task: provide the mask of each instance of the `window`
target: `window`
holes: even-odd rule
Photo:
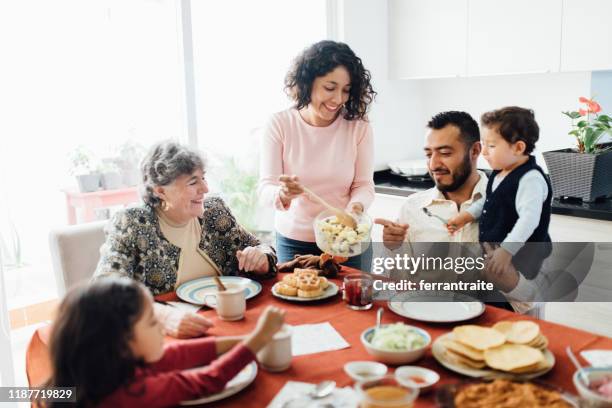
[[[272,113],[288,108],[291,104],[284,91],[284,77],[293,60],[304,48],[327,37],[326,0],[265,0],[253,1],[243,0],[239,1],[212,1],[192,2],[192,19],[198,138],[200,148],[208,153],[217,175],[210,178],[215,181],[240,222],[252,229],[266,229],[271,226],[270,215],[256,211],[255,182],[257,178],[259,135],[268,118]]]

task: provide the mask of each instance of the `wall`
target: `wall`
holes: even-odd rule
[[[540,139],[537,144],[536,155],[540,164],[544,165],[539,153],[544,151],[574,146],[574,139],[567,134],[570,129],[570,120],[560,112],[579,108],[578,97],[590,95],[591,74],[586,72],[578,73],[534,74],[504,76],[426,80],[422,81],[423,115],[421,121],[442,110],[458,109],[467,111],[478,121],[483,112],[509,105],[516,105],[534,109],[540,129]],[[486,161],[482,160],[481,166],[488,168]]]
[[[612,117],[612,71],[597,71],[599,72],[592,72],[591,94],[602,107],[602,112]],[[608,142],[612,141],[612,135],[603,136],[601,140],[603,142]]]
[[[387,2],[367,0],[339,0],[340,31],[339,40],[347,43],[363,61],[364,66],[371,71],[373,86],[378,95],[371,109],[369,117],[374,131],[375,147],[375,166],[377,170],[386,168],[386,162],[412,157],[422,156],[419,142],[419,148],[415,150],[414,143],[415,137],[421,140],[424,130],[422,123],[420,83],[413,81],[392,81],[388,80]]]

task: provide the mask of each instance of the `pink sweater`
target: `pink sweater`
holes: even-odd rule
[[[288,208],[283,207],[279,197],[279,186],[278,177],[282,174],[298,176],[301,183],[338,208],[348,208],[350,203],[359,202],[367,209],[374,199],[373,166],[373,144],[372,131],[368,122],[357,120],[347,121],[341,115],[330,125],[326,127],[311,126],[302,119],[298,111],[294,108],[274,114],[270,119],[264,132],[261,151],[259,193],[261,202],[276,207],[275,228],[282,236],[301,241],[314,242],[313,219],[325,208],[305,195],[293,199]]]

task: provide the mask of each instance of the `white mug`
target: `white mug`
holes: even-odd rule
[[[228,288],[224,291],[219,291],[214,294],[208,294],[204,296],[204,300],[207,305],[216,309],[218,315],[221,320],[232,321],[241,320],[244,316],[246,308],[246,302],[245,289],[241,287],[237,288]],[[207,300],[209,297],[214,298],[214,303]]]
[[[292,332],[291,327],[285,324],[273,337],[268,344],[257,353],[257,359],[260,363],[262,367],[268,371],[274,372],[278,372],[286,370],[290,367],[292,358],[292,351],[291,342]]]

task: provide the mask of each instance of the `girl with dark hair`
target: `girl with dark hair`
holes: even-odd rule
[[[304,194],[303,185],[308,187],[335,207],[358,213],[366,210],[374,199],[373,169],[373,146],[372,131],[367,119],[368,109],[376,94],[370,82],[370,72],[364,68],[361,60],[346,44],[332,41],[321,41],[304,50],[296,59],[285,80],[286,91],[296,104],[290,109],[274,114],[267,125],[263,138],[259,190],[261,201],[276,208],[275,227],[277,234],[277,247],[279,263],[291,260],[297,254],[317,254],[321,252],[316,246],[313,225],[314,218],[325,208]],[[363,269],[369,269],[368,256],[351,257],[346,264]]]
[[[76,387],[77,407],[158,407],[175,406],[182,401],[221,391],[229,381],[254,359],[256,354],[283,325],[285,311],[269,306],[259,319],[256,328],[246,336],[226,337],[176,341],[164,347],[162,328],[153,311],[153,298],[145,286],[129,278],[106,277],[89,284],[75,288],[67,294],[59,308],[58,318],[53,325],[50,344],[50,351],[53,374],[48,385],[55,387]],[[57,402],[50,407],[63,405]]]

